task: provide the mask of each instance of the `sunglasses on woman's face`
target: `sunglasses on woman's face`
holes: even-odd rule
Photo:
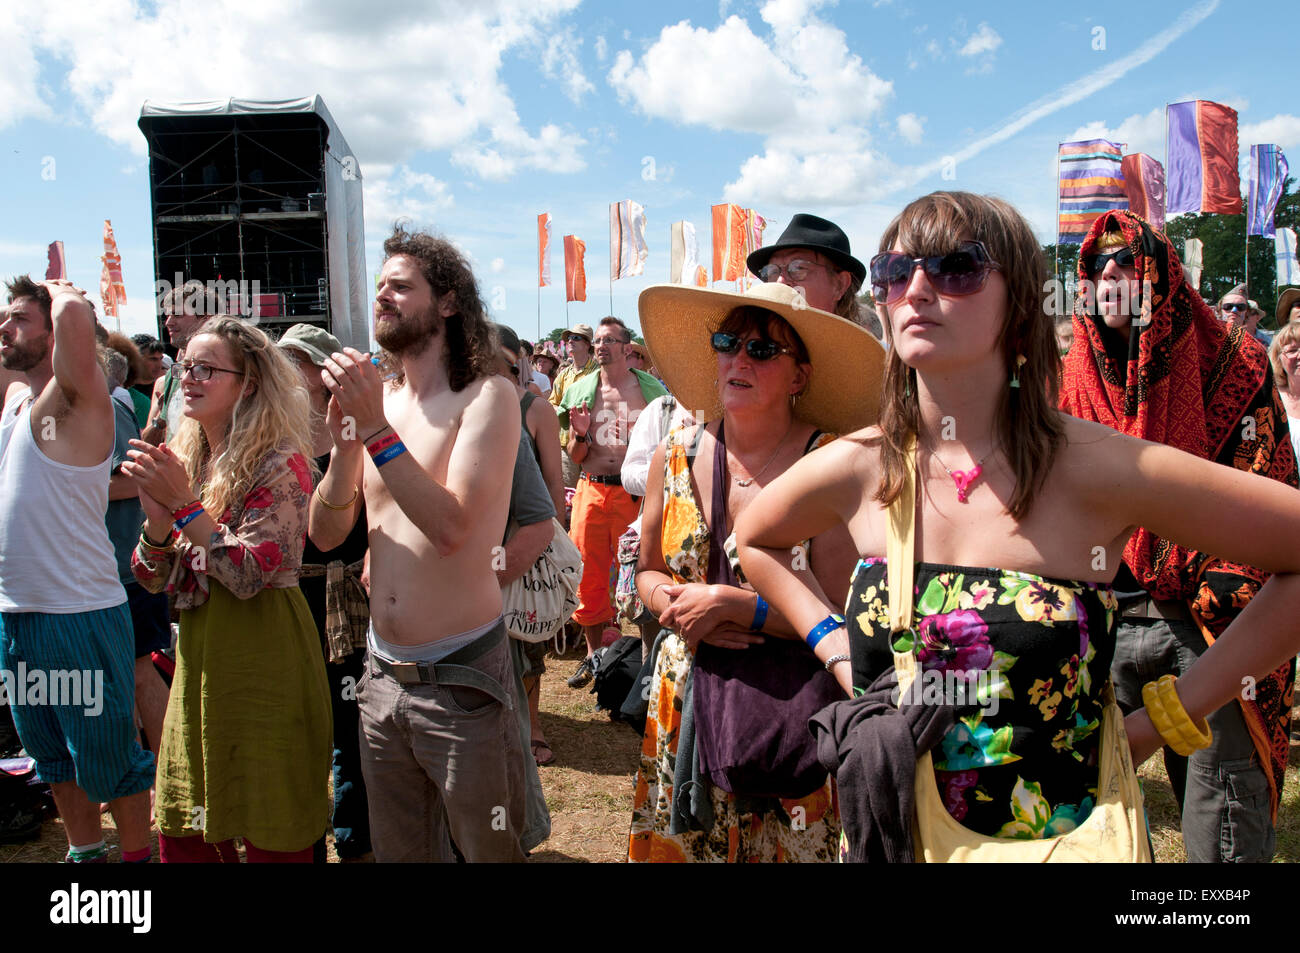
[[[1108,262],[1113,260],[1117,266],[1122,268],[1135,266],[1135,256],[1129,248],[1122,248],[1110,253],[1084,256],[1083,263],[1085,273],[1094,278],[1103,272]]]
[[[743,343],[746,354],[755,361],[767,361],[781,354],[793,354],[793,351],[769,339],[751,338]],[[715,352],[722,354],[736,354],[741,346],[739,335],[729,332],[719,331],[712,334],[711,345]]]
[[[954,250],[942,255],[914,257],[897,252],[880,253],[871,260],[870,271],[873,295],[879,303],[890,304],[903,296],[916,268],[920,266],[937,293],[949,297],[970,295],[982,290],[990,271],[1000,269],[981,242],[971,241],[958,244]]]

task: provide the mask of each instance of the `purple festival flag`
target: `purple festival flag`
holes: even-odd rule
[[[1289,170],[1289,166],[1285,156],[1278,146],[1271,144],[1257,144],[1251,146],[1251,156],[1249,170],[1248,235],[1275,237],[1274,212],[1282,194],[1283,185]]]

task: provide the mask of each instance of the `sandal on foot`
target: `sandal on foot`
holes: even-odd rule
[[[532,753],[536,763],[539,767],[551,764],[555,761],[555,756],[552,750],[546,742],[542,740],[532,740],[531,745]],[[544,756],[541,752],[545,752]]]

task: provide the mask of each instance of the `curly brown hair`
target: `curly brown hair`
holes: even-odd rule
[[[467,260],[450,241],[426,232],[409,231],[402,223],[395,223],[393,234],[383,244],[385,260],[400,255],[412,259],[438,299],[449,291],[454,293],[457,312],[445,321],[447,374],[452,391],[459,392],[479,378],[492,376],[496,369],[496,347],[491,326],[471,268]]]

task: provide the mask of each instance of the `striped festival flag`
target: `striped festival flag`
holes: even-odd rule
[[[1174,215],[1186,212],[1241,214],[1242,208],[1238,167],[1238,132],[1236,111],[1222,104],[1198,100],[1167,105],[1167,175],[1168,191],[1166,215]]]
[[[747,278],[748,273],[745,262],[749,254],[761,246],[762,234],[767,222],[754,211],[732,204],[712,205],[713,280],[742,281]]]
[[[1165,223],[1165,176],[1163,166],[1151,156],[1141,153],[1123,156],[1122,169],[1129,209],[1143,218],[1158,230],[1163,230]]]
[[[1297,238],[1295,230],[1288,228],[1276,228],[1275,233],[1276,283],[1279,286],[1300,284],[1300,262],[1297,258]]]
[[[48,261],[45,280],[59,280],[66,279],[66,261],[63,241],[53,241],[48,247],[47,254]]]
[[[110,220],[105,220],[103,240],[104,254],[101,259],[103,263],[100,286],[101,297],[104,303],[106,314],[118,317],[120,305],[126,304],[127,300],[121,267],[121,261]]]
[[[1283,186],[1289,171],[1289,165],[1283,152],[1274,144],[1252,144],[1248,183],[1248,225],[1247,234],[1274,238],[1274,213],[1282,194]]]
[[[1059,186],[1058,244],[1081,244],[1096,217],[1104,212],[1128,207],[1122,164],[1122,146],[1102,139],[1061,143],[1058,150]]]
[[[610,251],[610,281],[642,274],[648,252],[645,237],[646,220],[643,206],[631,199],[609,204]]]
[[[550,286],[551,280],[549,249],[551,234],[551,217],[549,213],[540,213],[538,217],[538,246],[539,252],[538,275],[538,288]]]
[[[1199,292],[1199,287],[1203,269],[1203,261],[1204,245],[1202,240],[1193,238],[1185,241],[1183,263],[1190,286]]]
[[[586,285],[584,260],[585,254],[585,243],[574,235],[568,235],[563,237],[565,262],[566,301],[586,301]]]
[[[697,235],[695,227],[691,222],[682,220],[671,225],[670,282],[676,284],[707,286],[707,270],[700,264]]]

